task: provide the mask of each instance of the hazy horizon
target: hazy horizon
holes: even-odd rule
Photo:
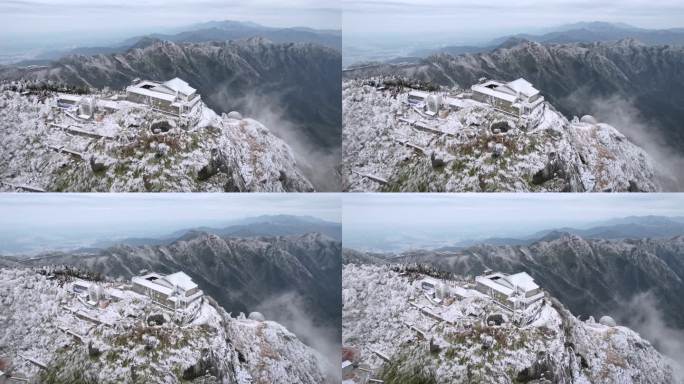
[[[338,3],[332,1],[294,0],[286,3],[270,0],[262,0],[246,2],[235,0],[204,0],[200,1],[178,0],[144,0],[140,1],[124,0],[120,1],[108,0],[93,2],[82,0],[12,0],[0,3],[0,49],[5,50],[4,54],[33,50],[62,49],[87,46],[110,45],[135,36],[153,33],[177,33],[194,24],[226,20],[257,23],[265,26],[278,28],[293,27],[305,27],[317,29],[341,29],[341,11]]]
[[[0,254],[18,254],[9,247],[27,250],[19,253],[32,254],[45,250],[62,250],[88,246],[98,241],[134,237],[158,237],[170,234],[176,231],[204,226],[215,227],[227,226],[232,222],[265,215],[283,215],[306,216],[341,224],[340,198],[332,194],[301,195],[297,194],[219,194],[207,193],[179,194],[175,193],[149,194],[58,194],[0,194],[0,212],[4,212],[0,219]]]
[[[642,0],[619,1],[615,0],[563,0],[551,2],[538,0],[525,0],[514,3],[502,0],[487,0],[483,1],[469,0],[450,1],[444,0],[344,0],[343,4],[343,32],[346,37],[364,36],[371,39],[375,36],[435,36],[444,38],[462,36],[464,41],[476,39],[485,40],[511,33],[542,31],[568,24],[599,21],[604,22],[629,24],[636,27],[648,29],[663,29],[684,27],[684,3],[671,0],[662,1],[656,4]]]
[[[684,28],[684,3],[670,0],[655,4],[641,0],[618,1],[614,0],[563,0],[551,2],[538,0],[526,0],[515,2],[500,0],[460,0],[456,1],[438,0],[344,0],[343,5],[343,49],[345,57],[345,65],[366,61],[381,61],[396,57],[412,56],[416,51],[447,46],[486,46],[494,39],[517,34],[544,34],[565,25],[583,22],[598,22],[621,23],[644,29]]]
[[[523,237],[537,232],[565,227],[586,228],[608,221],[633,216],[651,216],[684,217],[684,196],[673,194],[630,195],[626,194],[525,194],[508,193],[482,194],[469,193],[454,195],[407,194],[397,195],[344,195],[343,200],[343,243],[345,247],[362,250],[396,251],[421,248],[434,248],[452,245],[464,240],[479,240],[488,238]]]

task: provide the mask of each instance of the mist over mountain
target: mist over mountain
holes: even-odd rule
[[[68,56],[41,67],[26,67],[14,66],[0,67],[0,80],[26,80],[51,82],[98,88],[124,89],[135,78],[163,81],[177,77],[184,79],[200,93],[204,102],[212,109],[220,114],[236,110],[261,122],[293,148],[300,167],[318,190],[336,190],[339,183],[336,167],[339,163],[341,119],[341,55],[338,50],[317,44],[307,43],[277,43],[261,38],[233,41],[186,43],[177,43],[146,37],[124,53],[99,54],[94,56],[74,55]]]
[[[52,253],[56,251],[71,251],[80,253],[118,245],[138,246],[149,245],[168,245],[178,240],[198,234],[211,233],[227,237],[287,236],[296,235],[303,235],[309,233],[319,233],[337,241],[341,241],[341,224],[307,216],[283,215],[264,215],[242,219],[228,220],[221,225],[190,227],[159,234],[152,227],[150,232],[141,236],[127,236],[123,235],[115,229],[102,229],[87,233],[80,230],[36,229],[32,235],[26,235],[18,236],[15,232],[0,233],[0,254],[12,254],[19,258],[25,258],[34,256],[41,257],[41,252]]]

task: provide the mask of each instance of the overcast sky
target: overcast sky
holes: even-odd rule
[[[340,2],[331,0],[121,0],[0,0],[0,39],[24,40],[26,44],[33,43],[36,37],[42,37],[47,41],[64,41],[82,44],[102,42],[143,33],[162,32],[164,28],[175,27],[214,20],[228,20],[249,21],[276,27],[307,26],[305,27],[339,29],[341,22]]]
[[[469,239],[529,235],[537,231],[568,226],[580,227],[615,218],[652,215],[669,216],[684,216],[684,194],[513,194],[497,193],[493,194],[387,194],[380,195],[348,194],[343,195],[343,241],[346,246],[364,247],[364,242],[376,246],[381,245],[378,238],[399,241],[415,236],[416,241],[426,242],[436,240],[442,246],[443,236],[448,236],[452,242]]]
[[[205,225],[220,225],[229,221],[249,217],[281,214],[311,216],[330,221],[340,222],[340,197],[330,194],[166,194],[99,194],[6,194],[0,194],[0,230],[4,238],[8,233],[27,234],[34,231],[87,233],[115,233],[127,236],[134,234],[138,236],[165,234],[171,231]]]
[[[417,38],[423,35],[448,37],[457,44],[478,39],[484,41],[506,34],[520,32],[534,32],[534,30],[582,21],[598,21],[621,22],[645,28],[659,28],[684,27],[684,0],[660,0],[656,1],[636,0],[463,0],[343,0],[343,31],[346,37],[357,39],[362,35],[367,39],[376,39],[380,36],[387,38],[391,36],[410,36]]]

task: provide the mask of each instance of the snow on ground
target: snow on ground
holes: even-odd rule
[[[101,282],[103,300],[94,305],[89,304],[89,292],[76,292],[68,278],[51,276],[29,269],[0,269],[0,354],[0,358],[11,363],[12,367],[9,373],[17,377],[30,378],[36,382],[67,383],[80,382],[115,383],[178,383],[182,382],[205,383],[301,383],[314,384],[327,383],[314,351],[299,341],[296,336],[277,323],[233,318],[208,297],[203,298],[195,310],[196,314],[189,324],[176,324],[173,312],[130,290],[130,286]],[[43,370],[27,358],[47,367]],[[110,300],[113,295],[119,300]]]
[[[419,109],[408,104],[408,92],[399,92],[395,98],[391,89],[379,90],[359,80],[343,81],[343,141],[345,189],[351,191],[626,191],[657,191],[661,188],[655,162],[641,149],[634,145],[614,128],[605,124],[589,124],[569,121],[545,102],[537,119],[528,122],[498,111],[488,105],[464,98],[459,100],[454,110],[443,109],[438,117],[430,118]],[[388,182],[373,180],[369,175]],[[421,125],[433,129],[421,129]]]
[[[672,372],[665,360],[649,343],[627,328],[580,322],[554,299],[548,297],[529,313],[535,313],[529,325],[516,325],[510,321],[510,315],[485,296],[475,294],[462,300],[444,301],[449,308],[431,302],[424,296],[416,282],[425,277],[416,273],[402,273],[388,266],[378,266],[346,264],[343,271],[343,345],[361,350],[361,361],[370,364],[375,370],[375,375],[389,384],[400,383],[421,377],[427,381],[457,383],[477,382],[500,383],[526,382],[544,377],[552,382],[597,383],[659,383],[672,381]],[[442,321],[420,311],[418,307],[425,308],[455,322]],[[501,325],[496,325],[490,316],[502,314],[505,320]],[[374,351],[378,351],[391,359],[386,364]],[[411,327],[415,327],[425,333],[425,337]]]
[[[192,122],[185,123],[170,115],[154,111],[143,105],[126,101],[100,100],[111,108],[101,108],[93,120],[82,120],[73,113],[57,107],[57,95],[53,94],[41,99],[35,95],[22,96],[19,92],[4,90],[0,94],[0,190],[15,190],[22,185],[50,191],[261,191],[268,192],[291,191],[311,191],[313,187],[300,171],[289,146],[273,135],[260,123],[251,119],[231,119],[225,114],[220,116],[201,103]],[[65,153],[62,149],[78,153]]]

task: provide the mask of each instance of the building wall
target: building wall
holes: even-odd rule
[[[149,297],[153,300],[160,303],[168,306],[169,301],[167,296],[161,293],[138,284],[133,283],[132,289],[133,291]],[[173,307],[173,304],[170,305]]]
[[[191,296],[199,291],[199,288],[197,287],[195,288],[194,288],[185,292],[185,296],[187,297]]]
[[[164,100],[142,95],[137,94],[133,92],[127,92],[127,100],[137,103],[148,105],[154,108],[167,112],[175,114],[179,114],[179,107],[172,106],[171,102]]]
[[[507,303],[508,297],[500,292],[490,288],[487,286],[479,282],[477,282],[476,286],[476,290],[477,290],[484,294],[491,296],[497,300],[503,303]]]
[[[519,109],[512,106],[512,103],[505,100],[481,93],[477,91],[473,91],[473,99],[485,103],[489,104],[497,108],[510,113],[517,115],[521,114],[520,113]]]

